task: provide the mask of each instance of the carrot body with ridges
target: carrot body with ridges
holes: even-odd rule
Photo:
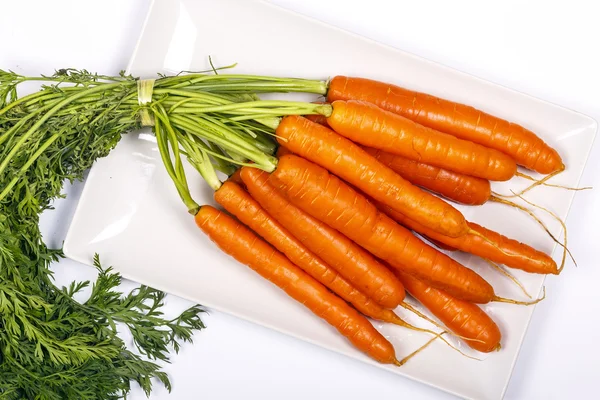
[[[481,205],[492,199],[491,186],[488,180],[467,175],[437,167],[416,161],[381,150],[363,146],[364,150],[389,168],[414,185],[424,188],[455,202],[468,205]],[[305,118],[327,127],[326,117],[320,115],[312,115]],[[278,157],[292,153],[284,146],[280,146],[277,153]],[[308,118],[310,117],[321,117],[319,118]]]
[[[384,110],[373,104],[362,101],[333,101],[333,112],[328,118],[328,125],[338,133],[357,143],[405,157],[417,161],[480,178],[498,181],[504,181],[513,177],[517,171],[516,163],[507,155],[498,151],[435,130],[418,124],[411,120],[389,111]]]
[[[235,183],[240,184],[242,183],[240,175],[240,169],[238,168],[239,169],[235,170],[233,174],[232,174],[228,177],[228,181],[234,182]]]
[[[323,126],[328,127],[327,121],[327,117],[324,116],[320,114],[314,114],[312,115],[305,115],[304,117],[313,122],[319,124]]]
[[[402,286],[392,272],[378,262],[368,253],[343,235],[294,206],[280,193],[268,183],[269,174],[254,168],[244,167],[241,171],[241,177],[248,191],[257,202],[278,222],[307,248],[329,266],[335,270],[355,287],[374,299],[379,298],[378,303],[387,308],[396,308],[404,298],[405,294]],[[381,293],[387,293],[383,288],[389,288],[393,289],[395,296],[382,303],[381,299]]]
[[[510,156],[520,165],[544,174],[560,171],[565,168],[560,155],[533,132],[519,125],[491,115],[467,105],[454,102],[423,93],[410,90],[394,85],[362,78],[336,76],[331,80],[327,99],[332,102],[336,100],[361,100],[369,102],[423,125],[500,151]]]
[[[294,205],[337,230],[376,256],[386,261],[396,268],[414,275],[434,286],[444,290],[456,297],[478,303],[485,303],[493,300],[495,296],[493,289],[485,280],[473,271],[459,264],[451,258],[422,242],[406,229],[378,210],[372,203],[334,175],[329,174],[326,170],[308,161],[293,155],[281,156],[277,169],[271,175],[269,180],[275,187],[279,188]]]
[[[195,218],[197,226],[227,254],[251,268],[286,292],[291,297],[305,306],[315,314],[323,319],[335,328],[355,346],[372,358],[382,363],[393,364],[398,364],[392,344],[379,333],[366,318],[361,315],[353,308],[291,262],[283,255],[273,248],[236,220],[210,206],[202,206]]]
[[[468,232],[465,219],[459,211],[442,200],[420,189],[404,179],[392,170],[382,164],[356,144],[325,127],[298,116],[288,116],[283,119],[276,131],[279,143],[298,155],[320,165],[374,198],[401,212],[405,213],[426,226],[446,235],[456,237]]]
[[[376,297],[385,296],[387,304],[400,303],[404,297],[404,288],[397,278],[391,274],[389,281],[382,284],[372,299],[358,290],[338,273],[325,263],[308,249],[276,220],[266,212],[250,194],[233,182],[225,182],[220,189],[215,192],[215,200],[229,212],[287,257],[292,262],[335,293],[353,305],[362,313],[370,317],[391,322],[393,318],[392,313],[377,304]],[[387,297],[394,300],[388,301]]]
[[[424,239],[436,246],[438,248],[442,250],[449,251],[456,251],[457,249],[450,246],[446,244],[431,238],[425,235],[421,235]]]
[[[438,234],[398,212],[382,204],[376,204],[380,209],[396,221],[408,228],[453,248],[517,269],[531,273],[550,274],[558,274],[558,268],[556,263],[550,256],[531,247],[474,223],[468,222],[471,229],[483,236],[469,233],[459,238],[453,238]]]
[[[443,292],[432,287],[405,273],[397,272],[398,275],[411,295],[422,304],[449,329],[459,336],[469,339],[465,341],[471,348],[483,352],[489,352],[500,349],[501,333],[497,325],[480,307],[475,304],[457,299]]]
[[[463,204],[472,205],[481,205],[490,200],[492,194],[490,182],[487,180],[455,172],[423,163],[377,149],[365,147],[365,150],[379,161],[393,170],[405,179],[415,185],[422,187],[453,201]]]

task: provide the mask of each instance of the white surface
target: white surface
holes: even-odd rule
[[[494,303],[484,306],[501,327],[503,351],[483,356],[481,362],[463,357],[439,341],[401,368],[376,363],[354,348],[333,329],[270,283],[224,254],[200,233],[182,203],[162,163],[153,135],[133,133],[127,136],[108,157],[99,161],[91,170],[64,244],[65,255],[72,259],[91,265],[94,253],[99,253],[125,277],[288,334],[467,398],[494,400],[500,399],[506,387],[533,308]],[[219,66],[238,62],[235,73],[265,74],[325,78],[336,74],[364,76],[413,88],[463,102],[518,122],[537,132],[552,146],[557,148],[568,168],[560,177],[560,183],[576,187],[597,129],[596,121],[582,115],[481,80],[325,25],[263,2],[243,0],[155,0],[128,70],[134,76],[153,77],[158,73],[175,73],[181,70],[208,70],[208,54]],[[489,204],[482,207],[462,207],[467,218],[550,253],[555,244],[536,223],[514,208]],[[425,344],[430,335],[411,332],[393,325],[376,323],[377,328],[395,347],[400,358]],[[459,260],[484,276],[502,297],[520,298],[519,290],[479,258],[458,253]],[[528,195],[530,200],[552,210],[564,219],[575,192],[540,188]],[[190,166],[188,176],[194,199],[200,204],[214,204],[212,191]],[[543,276],[514,272],[533,295],[540,292]],[[233,37],[222,23],[222,15],[245,36]],[[519,184],[515,181],[492,187],[502,194]],[[555,235],[559,236],[559,224],[548,217],[546,222]],[[286,35],[273,35],[273,31],[284,31]],[[399,315],[408,315],[400,308]],[[421,327],[423,322],[412,319]]]
[[[597,96],[600,86],[598,71],[600,64],[597,52],[591,51],[599,32],[592,3],[573,1],[568,3],[531,1],[524,5],[519,2],[454,2],[453,10],[442,1],[398,2],[375,1],[346,4],[344,11],[336,10],[333,1],[325,5],[315,1],[279,2],[356,32],[577,110],[600,118]],[[226,316],[214,312],[207,320],[210,329],[197,336],[197,344],[185,350],[168,369],[173,375],[175,389],[171,398],[280,398],[370,397],[391,398],[408,394],[415,399],[449,398],[442,393],[377,370]],[[600,373],[595,362],[600,354],[591,334],[599,325],[592,317],[600,311],[595,285],[600,275],[595,265],[598,234],[593,228],[600,219],[600,213],[592,204],[598,204],[600,196],[595,192],[578,194],[569,222],[571,245],[581,267],[567,269],[560,277],[547,280],[550,297],[537,308],[506,398],[540,399],[590,396]],[[88,10],[79,2],[53,2],[52,7],[36,3],[3,4],[3,12],[0,16],[0,65],[4,68],[24,67],[25,72],[38,73],[65,66],[73,66],[113,73],[125,66],[145,12],[145,2],[105,2]],[[47,215],[44,222],[45,231],[59,244],[72,211],[73,201],[68,201],[53,215]],[[90,270],[64,261],[57,268],[60,281],[90,276]],[[597,144],[581,184],[599,186],[600,179],[593,176],[598,169],[600,152]],[[157,391],[153,398],[167,398],[163,391]],[[69,24],[61,24],[58,19],[66,20],[70,14]],[[80,50],[85,42],[92,51]],[[94,18],[84,18],[93,11]],[[133,398],[144,398],[139,392]]]

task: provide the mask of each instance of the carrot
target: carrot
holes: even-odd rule
[[[516,163],[508,156],[500,152],[432,129],[418,124],[413,121],[392,112],[384,110],[373,104],[361,101],[350,100],[333,102],[333,112],[328,118],[328,124],[338,133],[362,145],[379,149],[417,161],[480,178],[498,181],[504,181],[513,177],[517,171]]]
[[[501,197],[491,191],[490,183],[486,180],[435,167],[376,149],[367,147],[363,147],[366,152],[410,182],[459,203],[471,205],[481,205],[489,201],[507,205],[518,209],[526,213],[538,223],[554,241],[564,249],[560,271],[565,262],[565,257],[567,253],[576,265],[576,263],[571,253],[567,247],[567,231],[563,221],[550,211],[525,200],[531,205],[548,213],[562,225],[565,233],[563,242],[559,241],[549,230],[546,226],[530,209]],[[447,250],[455,250],[437,241],[427,238],[438,247]],[[292,153],[283,146],[279,146],[278,156]],[[554,272],[541,272],[545,273],[556,273]],[[544,184],[550,186],[557,186],[555,185]]]
[[[250,220],[251,228],[256,227],[255,231],[265,238],[273,245],[286,254],[290,260],[300,266],[304,270],[339,296],[350,303],[359,311],[368,317],[401,326],[409,329],[432,334],[463,355],[472,358],[453,346],[442,336],[446,331],[438,333],[409,324],[392,311],[380,306],[355,288],[332,268],[323,262],[284,228],[272,217],[263,210],[256,215],[265,213],[265,219],[269,223],[258,223],[257,219],[263,218],[245,218]],[[348,239],[336,231],[320,223],[291,204],[276,190],[267,183],[268,174],[255,168],[242,168],[242,176],[246,180],[248,188],[257,194],[257,198],[270,207],[292,218],[281,218],[287,222],[292,221],[292,228],[305,219],[314,222],[318,227],[315,232],[321,228],[332,233],[332,237],[341,236],[344,241]],[[407,303],[403,302],[399,305],[441,328],[437,323]],[[242,214],[248,214],[240,210],[261,207],[251,196],[249,202],[256,204],[246,208],[242,206],[227,208]],[[281,227],[272,230],[265,228],[275,226]],[[306,253],[310,254],[310,258],[304,256]],[[351,246],[356,246],[353,242],[349,242]],[[353,263],[353,259],[349,259],[348,263]],[[360,253],[363,249],[357,248]],[[418,351],[408,357],[414,356]],[[315,241],[309,241],[314,245]]]
[[[546,232],[554,242],[558,244],[564,249],[562,266],[567,254],[575,261],[567,246],[567,231],[563,221],[551,211],[523,199],[520,195],[516,195],[529,204],[548,213],[561,224],[565,233],[563,242],[561,242],[551,233],[547,227],[530,209],[519,204],[508,200],[492,192],[489,181],[479,178],[469,176],[414,161],[376,149],[365,147],[366,151],[388,167],[413,184],[420,186],[453,201],[470,205],[480,205],[489,201],[506,205],[523,211],[536,221]],[[574,190],[573,188],[564,188]]]
[[[397,359],[392,344],[379,333],[366,318],[361,315],[353,308],[291,262],[287,258],[258,237],[250,230],[231,217],[210,206],[201,207],[195,217],[196,223],[201,230],[227,254],[251,268],[286,292],[290,296],[334,327],[357,348],[379,362],[387,364],[402,365]]]
[[[481,205],[488,201],[502,200],[492,195],[490,182],[487,180],[443,169],[370,147],[363,146],[364,150],[386,166],[414,185],[427,189],[448,199],[462,204],[473,205]],[[277,153],[278,157],[293,153],[284,147],[280,146]],[[323,126],[329,126],[316,118],[306,118]],[[324,117],[320,114],[315,117]]]
[[[531,247],[474,223],[468,222],[471,229],[481,235],[467,234],[457,238],[453,238],[439,234],[427,228],[385,205],[377,204],[380,209],[397,222],[408,228],[458,250],[464,251],[498,263],[504,264],[509,267],[532,273],[547,274],[558,274],[559,270],[555,261],[546,254]]]
[[[463,204],[472,205],[481,205],[492,199],[491,186],[488,180],[467,175],[430,165],[377,149],[365,147],[365,150],[379,161],[413,184],[422,187],[453,201]]]
[[[235,172],[228,177],[228,181],[234,182],[235,183],[240,184],[242,183],[240,175],[240,170],[239,168],[235,170]]]
[[[244,167],[241,171],[241,177],[248,191],[257,202],[278,222],[295,237],[310,251],[336,271],[351,284],[367,295],[374,299],[381,305],[388,308],[395,308],[404,298],[404,291],[397,279],[387,268],[374,259],[371,255],[340,233],[310,216],[293,205],[267,182],[269,174],[254,168]],[[385,298],[394,300],[390,301],[381,302]],[[387,293],[394,294],[393,298],[391,295],[382,296]]]
[[[394,267],[412,274],[426,281],[433,286],[444,290],[456,297],[473,302],[484,303],[497,299],[491,286],[479,275],[424,243],[380,211],[369,201],[335,176],[330,174],[324,169],[292,154],[281,157],[277,169],[270,175],[269,182],[282,191],[291,202],[299,208],[345,235],[374,255],[388,262]]]
[[[492,196],[490,182],[487,180],[443,169],[380,150],[364,146],[365,151],[408,181],[413,184],[429,190],[446,198],[462,204],[473,205],[480,205],[489,200],[494,200],[496,196]],[[328,127],[327,118],[322,115],[307,115],[306,118],[321,125]],[[278,157],[292,153],[284,146],[280,146],[277,153]]]
[[[559,154],[531,131],[519,125],[491,115],[467,105],[454,102],[389,84],[368,79],[337,76],[331,80],[327,96],[329,101],[340,100],[363,100],[412,120],[417,123],[502,152],[508,155],[520,165],[543,174],[547,174],[563,170],[565,167]]]
[[[535,182],[518,193],[510,195],[499,195],[491,191],[490,181],[437,167],[436,167],[377,149],[364,147],[367,152],[410,182],[418,186],[425,188],[446,198],[459,203],[470,205],[481,205],[488,201],[500,202],[518,208],[516,204],[505,199],[511,197],[517,197],[537,186],[555,187],[567,190],[578,191],[591,189],[591,187],[576,188],[552,184],[545,182],[556,174],[548,175],[541,180],[537,180],[525,174],[519,172],[515,175]]]
[[[528,246],[505,237],[495,232],[486,229],[478,225],[469,223],[472,230],[480,235],[469,234],[456,238],[450,238],[442,235],[446,243],[428,236],[430,230],[417,223],[410,221],[414,225],[403,223],[406,217],[371,199],[381,210],[397,222],[418,233],[426,240],[440,249],[448,251],[457,251],[456,247],[451,246],[454,242],[468,237],[476,242],[481,242],[487,251],[481,249],[479,254],[475,251],[463,250],[473,254],[481,255],[492,267],[515,283],[527,296],[531,298],[524,287],[514,276],[486,258],[490,254],[494,254],[499,257],[496,262],[506,262],[501,260],[512,259],[513,262],[523,262],[524,257],[527,264],[532,264],[534,269],[527,272],[548,273],[559,274],[562,268],[557,269],[556,263],[548,256]],[[278,156],[292,153],[280,145]],[[562,265],[564,265],[565,255],[568,251],[566,247],[555,239],[556,242],[565,248]],[[533,215],[535,221],[542,222],[537,217]],[[389,155],[394,158],[400,158],[399,156]],[[520,255],[519,250],[526,250]],[[367,151],[375,149],[365,148]],[[516,204],[514,206],[522,208]],[[479,179],[470,177],[465,178]],[[382,153],[387,155],[390,153]]]
[[[278,158],[288,154],[293,154],[291,151],[284,146],[282,145],[280,145],[277,150],[277,152],[276,154]]]
[[[304,117],[313,122],[321,125],[324,126],[328,127],[327,121],[327,117],[323,116],[325,115],[317,114],[313,114],[315,115],[305,115]]]
[[[286,255],[293,262],[339,296],[350,303],[359,311],[368,317],[401,326],[409,329],[432,334],[463,355],[469,357],[447,341],[442,336],[446,331],[437,334],[431,330],[420,328],[406,322],[392,311],[382,307],[354,287],[333,269],[322,261],[263,209],[261,209],[259,203],[245,192],[239,196],[245,198],[235,206],[235,201],[226,208],[230,211],[241,214],[244,219],[248,221],[248,225]],[[341,241],[348,241],[346,237],[317,221],[291,204],[267,182],[268,174],[257,169],[244,167],[241,175],[246,179],[247,187],[255,193],[257,198],[268,207],[276,210],[276,215],[282,212],[287,218],[282,218],[284,222],[292,221],[292,228],[306,220],[309,222],[308,227],[317,226],[316,233],[322,230],[329,231],[331,237],[341,236]],[[407,303],[401,301],[400,305],[420,317],[436,325],[437,323]],[[354,252],[360,253],[364,251],[358,247],[353,251],[354,242],[349,242],[348,250],[345,254],[346,257]],[[261,217],[249,218],[248,214],[249,209],[258,210],[254,215]],[[239,194],[239,188],[232,191]],[[352,264],[354,260],[349,258],[348,262]],[[251,203],[248,207],[240,204]],[[313,245],[317,241],[308,241]],[[224,205],[228,200],[219,203]],[[227,182],[223,187],[227,188]]]
[[[519,287],[526,296],[531,299],[532,298],[522,284],[516,277],[499,265],[488,259],[483,259],[494,269],[512,281],[515,285]],[[439,249],[453,252],[459,249],[457,249],[414,230],[413,231],[417,233],[425,240],[432,244]],[[481,231],[473,230],[471,236],[475,236],[489,245],[496,248],[497,251],[501,253],[507,251],[483,235],[488,231]],[[543,298],[530,302],[524,301],[519,301],[495,297],[495,300],[498,301],[516,304],[527,305],[535,304],[543,299]],[[377,206],[379,203],[380,210],[385,212],[385,209],[390,207],[384,206],[363,193],[358,189],[349,184],[347,184],[359,194],[363,195],[368,200]],[[421,314],[417,313],[415,309],[406,307],[407,303],[403,303],[400,305],[404,307],[424,318],[426,318]],[[563,255],[563,266],[565,259],[567,249]],[[388,215],[394,220],[392,213]],[[559,274],[562,267],[558,270]],[[411,228],[404,224],[409,229]],[[396,222],[401,223],[401,221]]]
[[[215,194],[215,200],[238,219],[285,255],[295,264],[344,299],[352,304],[364,314],[382,320],[393,319],[389,310],[385,310],[376,303],[392,304],[396,306],[404,299],[404,288],[397,278],[387,270],[384,277],[373,277],[373,283],[378,280],[382,282],[377,291],[370,290],[372,286],[367,287],[366,293],[373,298],[373,300],[353,287],[351,283],[346,280],[315,255],[261,207],[248,193],[233,182],[226,182]]]
[[[393,171],[379,162],[357,145],[325,127],[298,116],[290,116],[283,119],[276,131],[278,142],[292,152],[320,165],[374,198],[401,212],[405,213],[429,228],[446,235],[455,237],[465,234],[468,230],[465,219],[459,211],[439,198],[425,192],[408,182]]]
[[[457,249],[429,237],[425,235],[421,234],[422,237],[426,240],[434,245],[438,248],[442,250],[449,251],[456,251]]]
[[[465,338],[465,342],[473,349],[486,353],[500,349],[501,333],[497,325],[480,307],[475,304],[460,300],[430,286],[407,274],[397,271],[397,275],[402,281],[410,294],[424,306],[448,328],[458,336]]]

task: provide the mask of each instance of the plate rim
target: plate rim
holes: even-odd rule
[[[526,98],[532,101],[561,110],[587,121],[592,131],[590,145],[585,152],[585,161],[580,172],[577,177],[575,184],[579,185],[589,162],[590,155],[597,138],[599,125],[598,120],[588,115],[570,108],[535,96],[499,83],[486,79],[447,65],[378,41],[325,22],[313,17],[288,9],[265,0],[250,0],[252,1],[288,14],[294,17],[318,24],[329,29],[333,29],[357,39],[385,49],[390,50],[420,62],[430,64],[445,71],[457,74],[464,78],[473,80],[488,87],[501,89]],[[379,368],[386,371],[464,399],[472,399],[453,390],[408,374],[400,370],[394,371],[381,364],[371,360],[360,357],[360,353],[350,353],[341,351],[289,330],[277,327],[269,323],[264,323],[235,311],[223,308],[208,301],[201,305],[286,335],[326,350]],[[70,243],[72,227],[79,216],[80,207],[86,195],[89,179],[99,165],[95,162],[92,166],[86,179],[66,235],[63,246],[64,255],[68,258],[86,265],[91,266],[91,258],[86,260],[71,252]],[[518,346],[513,358],[499,398],[504,398],[516,364],[521,352],[524,340],[528,332],[536,305],[531,307],[522,335],[518,340]],[[159,0],[151,0],[150,4],[135,46],[126,68],[126,74],[130,74],[132,67],[138,56],[139,49],[146,31],[149,27],[149,22]],[[160,284],[150,284],[142,277],[132,277],[127,273],[120,272],[123,277],[135,282],[148,285],[171,294],[193,302],[198,301],[173,290],[163,290]],[[569,202],[566,212],[565,223],[568,219],[575,198],[575,194]],[[554,256],[559,246],[555,243],[550,254]],[[543,276],[542,287],[547,277]]]

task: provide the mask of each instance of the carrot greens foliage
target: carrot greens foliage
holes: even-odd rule
[[[202,308],[195,305],[174,319],[166,319],[161,312],[165,293],[143,286],[125,295],[117,290],[122,278],[110,268],[103,270],[97,256],[94,261],[99,276],[93,284],[90,297],[82,304],[72,297],[91,283],[75,282],[65,289],[55,286],[49,265],[63,256],[60,249],[50,249],[45,245],[38,226],[40,213],[51,206],[53,199],[60,197],[63,181],[80,179],[96,159],[107,155],[120,139],[122,133],[138,127],[131,111],[119,107],[135,84],[133,78],[122,75],[107,81],[102,77],[82,71],[63,70],[48,79],[58,82],[68,81],[78,86],[46,86],[38,93],[18,99],[15,85],[26,79],[15,74],[0,71],[0,225],[0,399],[116,399],[125,396],[131,390],[131,382],[138,382],[146,393],[150,392],[154,377],[170,389],[169,379],[154,360],[168,361],[169,349],[179,350],[181,342],[191,341],[193,332],[204,327],[201,318]],[[137,352],[130,351],[118,334],[118,326],[131,332]],[[79,100],[48,115],[58,104],[78,95]],[[101,86],[106,87],[103,91],[93,90]]]

